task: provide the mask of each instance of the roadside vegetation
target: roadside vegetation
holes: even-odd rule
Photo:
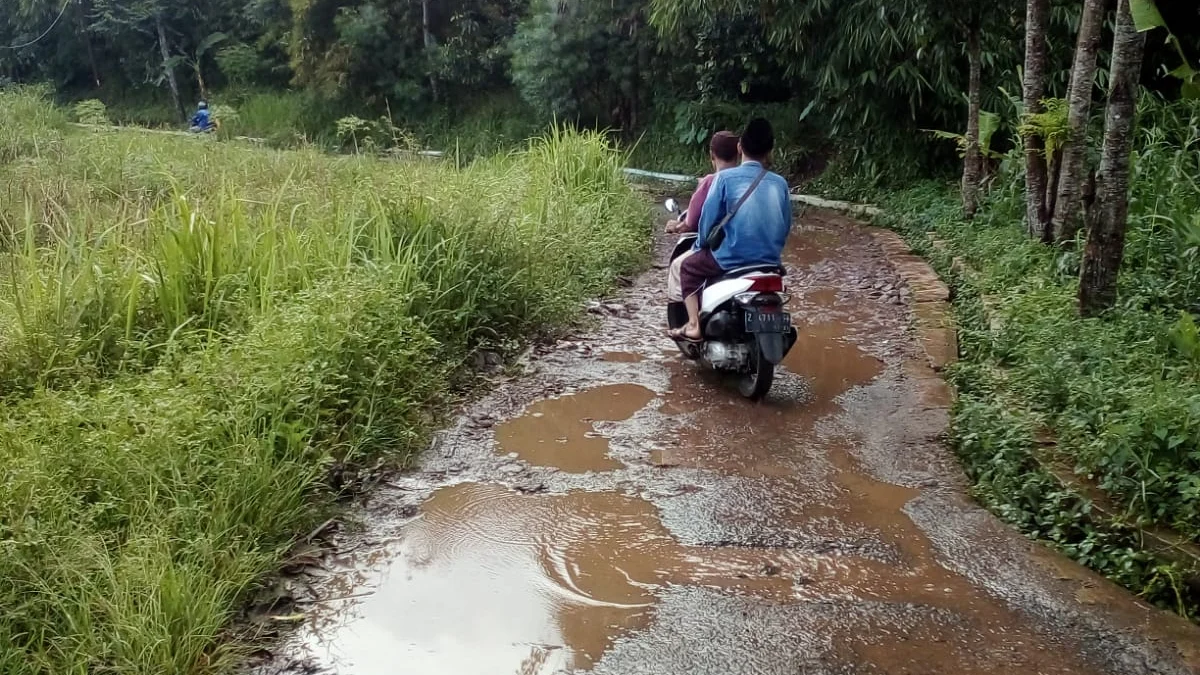
[[[239,642],[221,639],[248,592],[279,564],[294,540],[323,520],[339,495],[379,462],[400,466],[422,445],[442,406],[467,384],[464,367],[474,349],[511,350],[519,340],[570,321],[583,298],[602,292],[646,255],[647,207],[623,180],[620,155],[599,135],[566,131],[530,141],[525,149],[456,167],[452,163],[276,151],[165,135],[88,132],[67,127],[65,114],[30,91],[0,91],[0,231],[4,282],[0,286],[0,617],[0,673],[193,673],[225,670],[238,654]]]
[[[1200,617],[1200,415],[1200,339],[1195,316],[1200,307],[1200,187],[1195,180],[1200,174],[1200,100],[1168,103],[1146,98],[1138,109],[1141,126],[1132,157],[1129,227],[1117,304],[1101,317],[1083,318],[1078,311],[1080,249],[1051,247],[1029,237],[1024,224],[1024,155],[1017,149],[1003,157],[993,184],[973,221],[965,221],[956,190],[941,182],[925,182],[901,191],[880,191],[828,176],[825,188],[843,195],[877,200],[886,212],[880,223],[901,231],[952,282],[962,361],[951,373],[959,395],[954,411],[952,436],[981,501],[1009,522],[1161,606],[1194,618]]]

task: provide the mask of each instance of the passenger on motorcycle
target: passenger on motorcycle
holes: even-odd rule
[[[206,102],[201,100],[198,105],[198,109],[191,119],[189,132],[203,132],[208,131],[215,126]]]
[[[696,246],[681,266],[681,286],[688,314],[688,323],[683,327],[670,332],[671,337],[697,341],[702,339],[699,320],[701,290],[709,279],[722,276],[726,271],[753,265],[780,265],[784,247],[791,228],[792,212],[788,185],[784,177],[764,169],[774,145],[773,128],[765,119],[757,118],[749,122],[740,139],[739,148],[743,161],[739,167],[718,172],[701,210]],[[717,250],[709,250],[706,245],[710,231],[735,208],[735,213],[725,226],[725,238]],[[761,175],[761,180],[741,205],[737,206]]]
[[[710,140],[710,159],[714,172],[702,178],[689,202],[684,221],[675,219],[669,220],[666,226],[666,233],[697,232],[703,205],[709,193],[713,181],[717,172],[738,166],[738,136],[728,131],[718,131]],[[683,302],[681,287],[680,272],[682,263],[693,252],[689,252],[675,258],[669,267],[668,274],[668,301],[673,302]]]

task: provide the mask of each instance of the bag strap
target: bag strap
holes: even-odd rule
[[[756,189],[768,172],[764,166],[749,187],[734,206],[717,225],[715,225],[709,233],[706,242],[718,236],[718,232],[723,230],[730,221],[736,214]]]

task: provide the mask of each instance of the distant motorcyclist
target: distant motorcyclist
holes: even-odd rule
[[[190,131],[195,133],[206,132],[216,127],[209,110],[207,102],[201,100],[198,105],[198,109],[191,119],[190,126]]]

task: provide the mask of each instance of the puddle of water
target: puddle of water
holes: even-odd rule
[[[784,601],[792,598],[792,582],[768,553],[730,549],[689,548],[678,544],[659,520],[657,510],[647,501],[615,493],[576,492],[564,495],[522,495],[492,485],[464,484],[440,490],[422,506],[421,516],[403,529],[398,550],[382,576],[380,586],[350,619],[309,646],[347,674],[372,675],[402,671],[427,675],[489,675],[503,672],[538,675],[590,668],[620,635],[647,623],[652,615],[656,589],[669,584],[703,585]]]
[[[850,454],[848,449],[852,442],[849,438],[832,444],[825,456],[835,470],[834,479],[836,484],[842,488],[846,498],[843,502],[852,519],[889,533],[908,535],[914,526],[908,516],[903,513],[904,506],[910,501],[920,495],[920,490],[877,480],[862,472],[857,462]]]
[[[807,379],[811,388],[809,400],[798,403],[810,419],[830,412],[829,404],[841,394],[856,386],[867,384],[883,372],[883,362],[844,339],[847,326],[844,322],[833,321],[797,327],[797,341],[782,363],[784,368]],[[763,421],[763,416],[787,416],[790,424],[797,422],[797,406],[768,399],[763,405],[752,405],[731,396],[707,372],[692,368],[673,369],[672,385],[661,411],[669,416],[695,413],[729,415],[727,421],[737,422],[736,426],[743,426],[748,420]]]
[[[919,490],[877,480],[865,473],[849,452],[853,439],[846,438],[831,442],[824,454],[832,469],[831,481],[839,490],[821,506],[802,515],[806,519],[824,516],[837,523],[861,525],[874,533],[872,537],[894,547],[901,557],[897,565],[890,565],[865,586],[853,588],[856,595],[884,600],[918,602],[934,605],[984,618],[990,621],[1009,615],[1009,609],[972,585],[968,579],[941,566],[931,541],[903,510],[907,503],[921,494]]]
[[[847,542],[856,528],[870,538],[896,548],[901,558],[889,563],[844,553],[797,560],[792,571],[800,581],[794,590],[797,597],[808,602],[872,602],[913,605],[920,616],[913,622],[875,626],[869,613],[863,625],[842,627],[830,634],[840,661],[857,664],[863,672],[900,673],[914,675],[956,675],[963,673],[1006,675],[1031,672],[1078,675],[1093,672],[1076,658],[1077,648],[1062,649],[1062,644],[1029,628],[1027,619],[962,576],[941,566],[932,542],[902,510],[906,504],[921,493],[917,490],[878,481],[863,472],[848,451],[850,439],[837,439],[823,448],[831,469],[829,480],[836,488],[835,494],[780,516],[817,539]],[[947,611],[938,615],[924,608],[938,608]],[[780,489],[786,491],[791,483],[782,479]]]
[[[822,230],[798,229],[793,232],[784,253],[784,259],[785,265],[792,268],[809,266],[823,261],[833,256],[836,251],[836,247],[839,242],[839,238],[835,233]]]
[[[667,467],[679,466],[719,470],[750,477],[783,477],[795,473],[797,463],[821,451],[813,448],[813,428],[819,420],[840,410],[834,402],[837,397],[853,387],[869,383],[882,373],[884,363],[844,339],[851,325],[867,319],[872,312],[852,301],[839,303],[837,288],[813,288],[805,292],[801,301],[806,309],[798,317],[821,315],[821,321],[798,327],[797,343],[783,361],[782,368],[806,379],[809,392],[785,398],[778,393],[761,404],[750,404],[733,395],[706,372],[685,365],[672,369],[671,390],[659,412],[671,416],[688,415],[697,422],[678,433],[671,446],[651,453],[650,464]],[[813,232],[821,246],[831,246],[825,239],[838,240],[836,234]]]
[[[833,401],[841,394],[853,387],[869,383],[883,371],[883,363],[844,339],[850,325],[863,311],[855,305],[837,306],[837,289],[822,288],[808,291],[803,297],[806,306],[832,311],[841,318],[797,326],[797,342],[782,363],[783,368],[807,379],[810,390],[808,396],[789,400],[769,399],[761,404],[749,404],[735,396],[730,396],[709,373],[693,368],[673,368],[671,389],[660,410],[663,414],[675,416],[691,414],[704,421],[703,428],[718,432],[712,440],[723,447],[739,447],[737,430],[745,430],[753,434],[785,434],[793,437],[810,429],[814,421],[834,411]]]
[[[654,449],[649,455],[648,461],[653,466],[661,468],[668,468],[680,466],[681,463],[676,456],[675,452],[669,449]]]
[[[853,387],[870,382],[882,372],[883,364],[876,358],[864,352],[856,346],[842,339],[846,333],[846,324],[835,321],[797,327],[798,337],[797,342],[782,363],[790,371],[806,377],[812,386],[813,402],[819,404],[831,402],[838,396]]]
[[[609,471],[622,468],[622,464],[608,456],[608,440],[595,431],[592,421],[622,421],[631,417],[654,398],[653,391],[637,385],[618,384],[599,387],[581,393],[536,402],[522,416],[498,426],[496,436],[502,453],[514,453],[534,465],[555,467],[567,472]]]
[[[683,435],[679,446],[652,451],[648,460],[651,465],[661,468],[683,467],[692,468],[701,468],[731,473],[751,478],[778,477],[790,476],[796,470],[787,458],[775,455],[771,450],[763,446],[748,446],[735,450],[713,444],[701,435],[688,433]]]
[[[803,294],[805,303],[821,307],[834,307],[837,303],[838,297],[838,293],[837,289],[831,288],[822,288],[808,291]]]
[[[805,290],[799,287],[794,289],[792,297],[788,304],[788,310],[798,323],[818,324],[828,322],[839,322],[844,325],[863,325],[875,318],[871,307],[862,303],[860,299],[851,297],[840,297],[837,289],[825,287],[818,287]]]
[[[604,352],[601,358],[604,362],[627,363],[636,363],[644,361],[645,357],[641,354],[629,352],[621,352],[611,351],[609,352]]]
[[[778,454],[779,441],[795,434],[797,423],[803,423],[803,408],[791,402],[768,401],[755,403],[744,400],[717,376],[686,363],[670,364],[671,387],[658,411],[668,417],[687,416],[673,436],[664,439],[666,445],[649,453],[648,461],[654,466],[700,468],[718,470],[745,476],[788,475],[793,470]]]
[[[843,649],[845,661],[871,665],[864,672],[894,673],[908,675],[958,675],[962,673],[977,675],[1092,675],[1096,670],[1079,662],[1059,645],[1049,643],[1023,631],[998,634],[971,626],[955,625],[942,625],[932,620],[924,620],[919,625],[906,627],[902,638],[883,631],[860,630],[849,646]]]
[[[1079,661],[1075,647],[1066,649],[1028,626],[1028,621],[1002,600],[973,584],[968,578],[942,567],[930,538],[903,512],[904,505],[921,494],[919,490],[879,481],[863,473],[844,443],[827,454],[834,471],[833,482],[843,490],[842,496],[827,503],[842,522],[859,523],[878,532],[879,538],[895,545],[904,557],[900,564],[884,566],[877,576],[853,591],[859,596],[894,602],[911,602],[953,611],[952,625],[937,625],[931,617],[897,635],[890,631],[860,631],[839,637],[850,661],[875,665],[884,672],[956,674],[966,672],[988,675],[1020,675],[1031,672],[1059,675],[1092,673],[1093,669]]]
[[[653,453],[649,459],[655,466],[678,466],[719,470],[749,477],[788,476],[795,472],[795,465],[813,452],[813,427],[819,420],[838,411],[834,400],[847,390],[870,382],[883,371],[883,363],[842,339],[845,324],[831,322],[800,327],[796,344],[783,362],[784,368],[805,378],[810,389],[808,397],[784,401],[770,399],[760,404],[751,404],[724,390],[705,373],[684,364],[674,369],[671,388],[660,411],[671,416],[691,415],[698,423],[680,430],[671,447]]]

